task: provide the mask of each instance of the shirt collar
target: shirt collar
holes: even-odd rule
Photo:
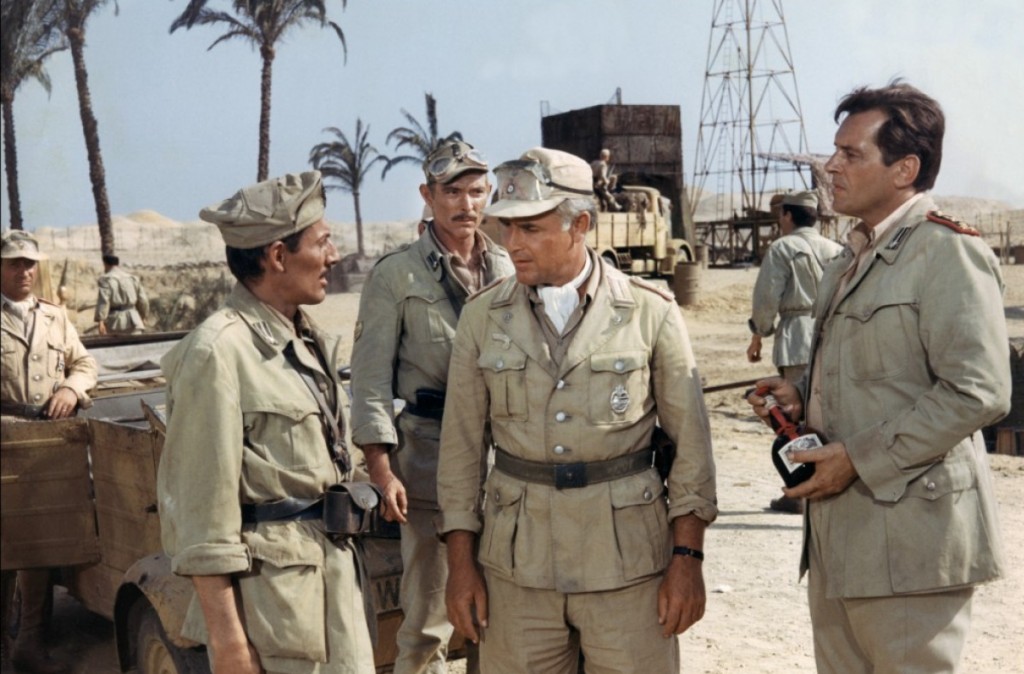
[[[897,222],[909,211],[912,206],[924,196],[925,192],[917,192],[883,219],[879,224],[872,228],[868,226],[861,220],[848,234],[848,242],[856,256],[866,249],[871,251],[892,227]]]

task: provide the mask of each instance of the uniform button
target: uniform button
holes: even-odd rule
[[[501,496],[500,491],[496,490],[493,495],[494,501],[496,505],[501,503]]]
[[[563,380],[559,380],[556,384],[556,389],[560,390],[564,388],[566,386],[566,382]]]
[[[614,324],[620,324],[623,320],[621,316],[616,314],[613,318],[612,320]]]
[[[565,452],[565,448],[564,447],[560,445],[556,445],[553,449],[554,454],[560,455],[564,453]]]
[[[318,388],[323,392],[324,392],[328,389],[326,383],[321,381],[320,383],[319,381]]]
[[[617,372],[621,372],[623,371],[625,367],[625,363],[621,360],[617,360],[614,364],[614,368]]]
[[[32,377],[33,381],[35,381],[37,382],[42,380],[42,375],[37,374]]]
[[[653,492],[649,489],[651,488],[646,488],[643,494],[643,497],[645,501],[650,501],[653,497]]]
[[[503,360],[504,359],[500,359],[496,362],[496,366],[499,370],[503,368],[504,368],[505,364]]]
[[[560,422],[564,422],[567,418],[567,414],[564,412],[560,411],[555,414],[555,417],[556,421]]]
[[[37,393],[33,396],[33,400],[38,402],[38,401],[42,399],[42,395]]]
[[[937,488],[935,482],[931,481],[927,482],[925,486],[928,491],[933,491]]]
[[[39,361],[41,357],[39,354],[34,354],[31,356],[31,360],[35,361]]]

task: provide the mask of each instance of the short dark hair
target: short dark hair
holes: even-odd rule
[[[119,266],[119,260],[118,256],[110,254],[104,254],[102,257],[102,261],[104,265],[113,266]]]
[[[809,227],[814,225],[818,219],[816,210],[809,207],[789,204],[782,204],[781,207],[784,214],[788,213],[791,217],[795,227]]]
[[[273,242],[260,247],[244,249],[226,246],[225,250],[228,267],[235,278],[242,283],[260,278],[263,274],[262,261],[266,256],[267,249]],[[293,253],[298,250],[302,236],[306,229],[304,229],[280,239],[288,251]]]
[[[889,166],[906,156],[915,155],[920,159],[920,170],[913,185],[916,191],[921,192],[932,188],[940,169],[945,122],[944,114],[939,103],[914,87],[898,79],[894,79],[887,86],[876,89],[861,87],[842,98],[835,111],[834,119],[837,123],[843,114],[851,115],[877,109],[887,114],[888,118],[878,130],[876,142],[881,151],[884,164]]]

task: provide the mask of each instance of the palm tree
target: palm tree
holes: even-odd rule
[[[314,168],[320,171],[323,175],[327,189],[338,189],[352,194],[354,205],[357,231],[358,253],[361,257],[365,257],[365,248],[360,203],[360,193],[361,185],[373,166],[380,161],[387,164],[389,160],[367,141],[369,125],[364,128],[361,119],[357,118],[354,143],[351,143],[344,133],[334,126],[323,130],[336,136],[334,141],[318,143],[310,150],[309,160]],[[329,184],[328,180],[334,180],[338,184]]]
[[[15,93],[22,83],[30,79],[38,81],[49,94],[51,82],[43,64],[50,55],[68,47],[56,24],[59,0],[0,0],[0,100],[4,129],[4,163],[6,174],[11,229],[24,229],[21,210],[17,162],[16,139],[13,111]]]
[[[247,41],[259,50],[262,60],[261,93],[257,182],[267,179],[269,160],[272,69],[277,44],[290,29],[310,21],[318,23],[321,28],[328,26],[333,29],[341,43],[347,61],[347,46],[344,34],[339,25],[326,19],[326,0],[232,0],[234,14],[207,8],[208,0],[190,0],[186,10],[171,24],[170,33],[182,27],[189,29],[196,25],[225,24],[228,30],[213,42],[208,49],[209,51],[222,42],[237,38]],[[342,0],[341,4],[344,9],[348,0]]]
[[[60,0],[60,27],[69,43],[73,61],[81,118],[89,165],[89,171],[101,240],[102,254],[114,254],[115,248],[112,220],[105,182],[105,171],[102,159],[97,121],[92,109],[87,70],[84,59],[84,50],[86,39],[86,23],[96,10],[107,4],[109,0]],[[117,0],[114,0],[115,14],[118,10]]]
[[[426,128],[405,109],[400,110],[410,125],[393,129],[386,138],[386,144],[396,140],[395,150],[398,151],[407,146],[411,154],[400,155],[389,159],[382,173],[382,179],[392,167],[405,163],[412,163],[419,166],[425,161],[428,155],[442,143],[448,140],[462,140],[462,134],[458,131],[453,131],[443,138],[438,136],[438,125],[436,107],[436,100],[431,93],[425,93],[426,102],[427,124]]]

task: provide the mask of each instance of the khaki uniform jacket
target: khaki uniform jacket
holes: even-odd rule
[[[74,391],[82,407],[89,407],[91,403],[88,393],[97,383],[98,366],[94,358],[88,354],[64,309],[43,300],[37,300],[37,307],[32,311],[34,324],[30,340],[25,337],[22,329],[5,310],[0,319],[2,362],[2,376],[0,380],[0,398],[5,402],[34,405],[44,405],[58,388],[66,387]]]
[[[606,265],[591,252],[600,281],[561,363],[552,362],[525,288],[513,276],[475,297],[463,311],[453,350],[438,477],[440,507],[439,532],[465,530],[479,533],[479,563],[521,586],[565,592],[600,591],[628,586],[662,572],[669,562],[671,548],[670,519],[692,512],[709,523],[717,517],[714,470],[709,429],[697,368],[679,309],[667,295]],[[484,486],[486,511],[481,514],[479,462],[485,427],[490,424],[496,446],[519,458],[550,463],[593,462],[648,449],[657,418],[679,449],[665,488],[655,469],[611,481],[568,490],[525,482],[493,469]]]
[[[849,248],[825,270],[816,310],[816,338],[812,350],[812,367],[821,367],[822,431],[828,440],[843,442],[860,477],[841,494],[811,505],[827,523],[823,550],[828,571],[827,597],[865,597],[940,590],[987,581],[1000,575],[1001,551],[990,472],[979,429],[1000,419],[1009,410],[1010,390],[1008,342],[1001,296],[1002,282],[997,260],[983,239],[962,234],[925,219],[936,204],[926,195],[887,231],[829,312],[825,311],[853,257]]]
[[[325,373],[316,359],[274,311],[255,297],[239,283],[222,307],[164,356],[161,364],[168,381],[168,429],[158,473],[158,493],[163,545],[175,573],[186,576],[236,574],[248,637],[266,669],[274,671],[349,671],[336,664],[345,656],[333,653],[331,669],[300,668],[302,663],[327,661],[327,605],[355,590],[339,582],[333,557],[342,550],[322,533],[319,520],[242,524],[240,505],[266,503],[286,497],[317,498],[328,486],[345,479],[330,457],[323,434],[319,405],[283,352],[289,343],[318,381],[333,387],[340,419],[348,402],[336,373],[339,341],[313,328],[313,334],[332,371]],[[206,631],[198,599],[193,597],[182,633],[186,637],[205,643]],[[366,629],[361,612],[353,618]]]
[[[130,333],[143,330],[145,326],[143,320],[148,313],[149,303],[145,290],[138,278],[117,267],[100,276],[98,280],[98,294],[95,315],[95,322],[105,322],[108,331],[112,333]]]
[[[356,337],[352,353],[353,439],[358,445],[379,444],[398,445],[397,469],[415,506],[437,508],[436,478],[440,421],[404,413],[395,422],[393,400],[398,398],[415,403],[417,389],[424,388],[446,391],[449,362],[458,319],[441,283],[444,274],[452,278],[452,287],[465,298],[466,293],[447,267],[448,256],[437,244],[430,231],[425,231],[417,241],[381,259],[373,270],[362,291]],[[514,271],[506,252],[481,233],[485,240],[484,267],[485,285]]]
[[[772,361],[777,368],[808,364],[814,322],[812,316],[812,310],[825,265],[842,250],[842,246],[824,237],[811,227],[801,227],[773,242],[762,261],[753,292],[752,316],[749,322],[752,332],[763,337],[774,335]],[[775,327],[775,317],[779,316],[779,323]]]

